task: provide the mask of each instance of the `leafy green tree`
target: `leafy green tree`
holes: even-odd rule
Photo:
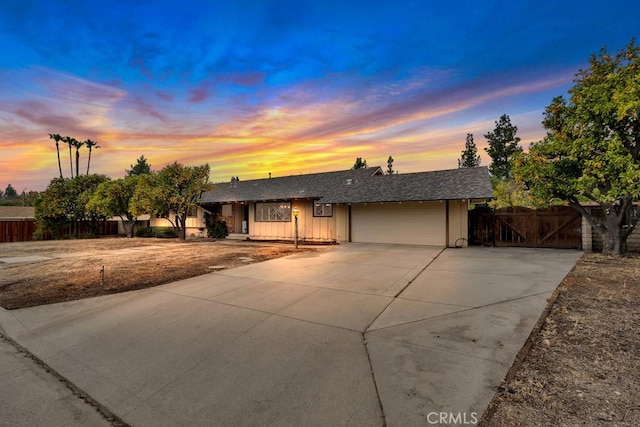
[[[150,174],[151,172],[151,166],[148,162],[144,155],[141,155],[137,160],[136,165],[130,165],[131,169],[125,171],[127,176],[139,175]]]
[[[510,117],[504,113],[496,123],[495,130],[484,135],[487,140],[489,145],[485,150],[492,160],[489,170],[493,177],[500,179],[509,179],[513,177],[511,170],[511,160],[517,154],[522,152],[522,147],[519,146],[520,138],[516,136],[517,131],[517,127],[511,124]]]
[[[358,169],[367,168],[367,162],[360,157],[358,157],[355,162],[353,168],[354,169]]]
[[[102,213],[89,211],[86,206],[93,193],[100,183],[107,181],[109,178],[103,175],[92,174],[76,177],[72,179],[54,178],[46,190],[42,192],[35,205],[35,217],[41,232],[48,231],[59,237],[61,228],[68,224],[73,235],[78,236],[78,223],[85,222],[89,224],[93,234],[97,235],[99,222],[107,218]]]
[[[138,216],[134,212],[133,198],[138,186],[142,182],[139,176],[135,175],[131,175],[123,179],[111,180],[99,184],[86,205],[88,211],[107,218],[118,216],[122,221],[128,238],[134,237],[134,230]]]
[[[473,138],[473,134],[468,133],[466,137],[465,150],[462,151],[461,157],[458,161],[458,168],[465,168],[476,167],[480,165],[480,157],[477,153],[477,148]]]
[[[71,223],[71,205],[72,203],[68,183],[69,179],[61,178],[53,178],[46,190],[42,192],[35,204],[35,215],[37,226],[37,234],[42,235],[47,231],[55,238],[61,238],[62,228]]]
[[[166,166],[158,172],[141,176],[142,184],[138,186],[133,198],[132,212],[137,213],[146,212],[167,220],[175,227],[179,234],[180,239],[184,240],[186,236],[186,221],[189,211],[196,209],[203,192],[207,191],[213,188],[208,181],[210,169],[208,164],[190,167],[175,162]]]
[[[557,96],[545,110],[543,124],[548,133],[542,141],[532,144],[528,154],[521,154],[515,163],[515,176],[526,184],[532,193],[545,202],[555,198],[565,201],[581,213],[588,222],[603,238],[603,254],[621,255],[625,252],[626,240],[638,223],[638,213],[632,204],[640,195],[640,50],[633,41],[616,55],[609,54],[604,47],[598,55],[591,55],[588,68],[577,73],[567,101],[563,96]],[[582,202],[590,202],[601,207],[603,218],[596,215]]]
[[[386,173],[391,176],[394,172],[393,168],[393,164],[394,160],[392,156],[389,156],[387,162],[387,169]]]
[[[494,209],[500,209],[506,207],[525,207],[533,209],[539,206],[536,201],[525,187],[523,183],[512,180],[500,180],[495,183],[493,194],[493,200],[488,203],[489,206]]]

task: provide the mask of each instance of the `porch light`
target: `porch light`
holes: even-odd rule
[[[293,213],[294,217],[298,217],[299,213],[299,209],[298,207],[294,207],[293,209]]]

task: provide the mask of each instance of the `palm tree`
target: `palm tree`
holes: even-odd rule
[[[49,134],[50,139],[52,139],[55,141],[57,153],[57,157],[59,168],[60,178],[64,177],[63,176],[62,173],[60,157],[59,148],[59,143],[63,138],[58,134]]]
[[[89,175],[90,165],[92,150],[94,148],[96,149],[101,147],[97,145],[97,142],[87,139],[84,143],[89,150],[89,153],[87,167],[87,175]]]
[[[68,145],[69,149],[70,168],[71,172],[71,178],[73,178],[73,169],[72,152],[71,150],[73,145],[74,138],[67,136],[66,136],[62,138],[62,141],[66,143]]]
[[[76,177],[80,176],[79,175],[79,157],[80,159],[79,149],[85,145],[85,143],[77,140],[75,138],[71,138],[72,140],[72,145],[75,147],[76,151],[75,155],[76,161]]]

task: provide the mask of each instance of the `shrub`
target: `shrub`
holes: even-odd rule
[[[227,225],[225,221],[217,220],[207,226],[207,233],[208,237],[212,237],[218,239],[224,239],[229,235]]]
[[[153,235],[158,238],[176,238],[178,237],[178,233],[176,229],[172,227],[153,227]]]
[[[154,230],[150,227],[138,227],[135,232],[136,237],[145,237],[149,238],[150,237],[154,237]]]

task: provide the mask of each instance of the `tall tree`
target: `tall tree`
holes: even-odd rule
[[[86,206],[93,193],[99,184],[108,180],[107,176],[94,174],[87,176],[80,176],[72,179],[54,178],[47,189],[41,193],[36,203],[35,216],[40,231],[48,231],[55,235],[59,235],[60,230],[63,225],[70,224],[70,233],[78,237],[78,223],[87,222],[91,227],[93,234],[97,235],[99,222],[106,218],[102,214],[88,210]]]
[[[97,142],[88,139],[86,140],[85,140],[83,144],[89,149],[89,152],[87,166],[87,170],[86,175],[89,175],[90,166],[92,151],[92,149],[97,149],[101,147],[99,146],[98,146]]]
[[[356,160],[352,169],[358,169],[367,168],[367,162],[360,157],[359,156]]]
[[[132,209],[133,213],[147,212],[169,221],[177,229],[180,239],[184,240],[186,236],[186,221],[189,211],[195,209],[203,193],[214,187],[208,182],[210,168],[208,164],[191,167],[175,162],[166,166],[158,172],[141,176],[142,184],[138,186],[132,202]]]
[[[545,138],[531,146],[528,154],[521,154],[516,161],[514,170],[516,177],[527,185],[532,193],[545,202],[554,198],[566,201],[583,215],[588,222],[603,238],[603,253],[611,255],[623,255],[627,238],[636,227],[640,213],[633,206],[633,201],[640,197],[640,49],[633,41],[614,56],[603,47],[599,55],[591,55],[588,68],[577,72],[567,101],[563,96],[557,96],[545,110],[543,124],[547,131]],[[598,216],[593,210],[582,204],[586,201],[600,205],[602,216]]]
[[[73,138],[68,136],[64,136],[63,138],[62,136],[62,141],[68,145],[69,149],[70,170],[71,178],[73,178],[74,177],[73,168],[72,151],[72,147],[74,146],[74,141],[77,141]]]
[[[77,177],[80,176],[79,171],[79,165],[80,161],[79,160],[80,158],[79,149],[84,146],[84,142],[74,139],[76,138],[71,138],[72,142],[71,143],[75,148],[75,156],[76,172],[75,176]]]
[[[6,198],[15,198],[18,194],[14,187],[10,184],[8,184],[4,191],[4,193],[3,197]]]
[[[122,179],[112,180],[101,183],[96,189],[86,206],[89,211],[108,218],[117,216],[121,219],[126,233],[129,238],[133,237],[137,218],[137,212],[134,213],[133,198],[138,186],[142,182],[139,176],[135,175],[131,175]]]
[[[488,142],[489,146],[485,150],[492,160],[489,170],[493,177],[501,179],[509,179],[513,177],[511,171],[511,161],[515,155],[522,152],[522,147],[519,146],[520,138],[516,136],[517,131],[517,127],[511,124],[511,121],[508,115],[504,114],[495,123],[496,125],[495,130],[484,135]]]
[[[463,168],[476,167],[480,165],[480,157],[477,153],[477,148],[474,141],[473,134],[467,133],[465,145],[465,148],[462,152],[461,157],[458,161],[458,167]]]
[[[391,176],[394,172],[393,167],[394,158],[390,155],[388,158],[387,163],[387,169],[386,173]]]
[[[137,160],[136,165],[131,165],[129,170],[125,170],[126,176],[151,174],[151,166],[148,162],[144,155],[141,155]]]
[[[54,140],[56,145],[57,157],[59,169],[60,178],[64,177],[63,176],[62,173],[60,156],[59,147],[59,143],[63,138],[61,135],[57,134],[49,134],[50,139]]]

